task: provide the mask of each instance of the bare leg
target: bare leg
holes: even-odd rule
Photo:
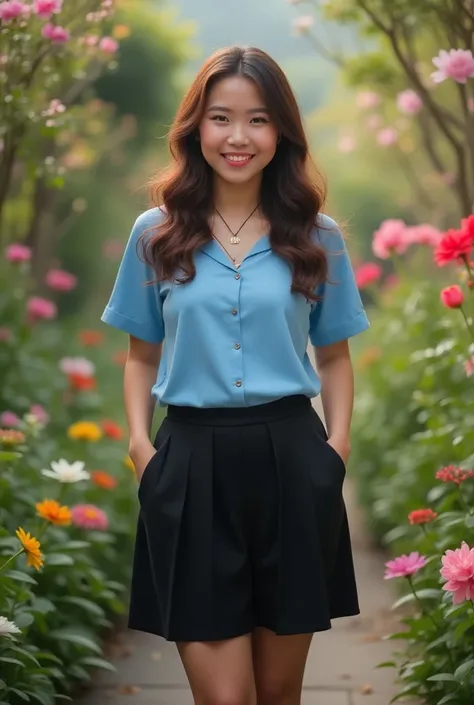
[[[257,705],[300,705],[304,672],[308,653],[313,634],[278,636],[269,630],[262,628],[257,628],[252,635],[254,673],[257,697]]]
[[[256,697],[253,671],[251,635],[247,635],[237,638],[221,641],[177,643],[177,647],[187,676],[196,705],[256,705]]]

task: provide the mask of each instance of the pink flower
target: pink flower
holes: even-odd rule
[[[366,123],[367,127],[371,130],[375,130],[380,128],[382,124],[382,118],[381,116],[377,114],[373,114],[368,117]]]
[[[429,224],[421,224],[416,226],[411,226],[406,229],[406,236],[412,244],[427,245],[436,247],[442,238],[443,234],[440,230]]]
[[[378,94],[372,91],[360,91],[357,95],[356,101],[357,107],[364,109],[368,109],[377,107],[381,103],[380,97]]]
[[[4,411],[0,416],[0,426],[10,428],[18,426],[20,422],[20,418],[12,411]]]
[[[406,225],[403,220],[390,219],[382,222],[380,228],[374,233],[372,247],[374,254],[381,259],[388,259],[392,253],[402,254],[406,251],[410,244],[409,240],[406,236]]]
[[[30,407],[30,411],[29,413],[35,416],[39,423],[46,425],[49,421],[50,418],[49,415],[41,405],[35,404]]]
[[[441,576],[447,580],[441,589],[453,593],[453,604],[459,604],[467,600],[474,600],[474,548],[470,549],[466,542],[463,541],[460,548],[453,550],[447,550],[442,559],[443,566],[440,570]]]
[[[62,0],[34,0],[33,11],[39,18],[44,19],[49,19],[52,15],[60,12],[62,7]]]
[[[85,35],[81,40],[81,41],[85,46],[90,47],[94,47],[98,45],[99,40],[99,36],[97,35]]]
[[[79,375],[83,377],[93,377],[95,372],[95,367],[93,363],[84,357],[63,357],[59,363],[59,367],[62,372],[67,375]]]
[[[104,511],[93,505],[89,504],[78,504],[71,508],[72,520],[73,524],[79,527],[87,529],[104,530],[108,529],[108,518]]]
[[[22,15],[29,15],[29,6],[19,0],[8,0],[8,1],[0,3],[0,20],[4,22],[8,22],[21,16]]]
[[[353,152],[356,146],[356,140],[351,136],[347,135],[342,137],[339,141],[338,146],[339,151],[343,153],[348,153]]]
[[[24,245],[18,243],[14,243],[7,247],[5,255],[7,260],[12,263],[20,263],[28,261],[31,259],[32,253],[31,248]]]
[[[5,342],[11,340],[12,337],[12,333],[11,329],[2,326],[1,328],[0,326],[0,342]]]
[[[439,53],[438,57],[433,58],[433,63],[439,70],[432,73],[431,77],[435,83],[439,83],[450,77],[458,83],[466,83],[467,79],[474,77],[474,58],[471,50],[456,49],[452,49],[448,52],[442,49]]]
[[[111,37],[106,36],[101,39],[99,46],[100,50],[107,54],[111,54],[111,55],[116,53],[119,47],[119,45],[117,41]]]
[[[51,319],[55,318],[57,311],[56,305],[50,301],[40,297],[31,297],[27,303],[27,312],[29,321],[33,323],[41,319]]]
[[[413,552],[408,555],[404,554],[392,560],[385,563],[386,569],[384,579],[390,579],[398,577],[407,577],[415,573],[425,565],[426,558],[417,552]]]
[[[44,25],[41,33],[44,38],[50,39],[53,44],[64,44],[69,40],[70,36],[69,30],[57,25],[49,24]]]
[[[442,302],[446,307],[451,308],[460,308],[464,301],[464,295],[462,290],[459,285],[452,285],[443,289],[440,293],[440,297]]]
[[[382,275],[382,267],[376,263],[369,262],[364,264],[363,264],[355,270],[355,275],[356,283],[359,289],[362,289],[379,280]]]
[[[377,134],[376,137],[378,144],[382,146],[390,146],[396,143],[398,139],[398,133],[396,129],[388,127],[380,130]]]
[[[467,377],[470,377],[474,375],[474,356],[471,357],[464,362],[464,369]]]
[[[423,102],[419,96],[415,91],[409,89],[399,93],[397,97],[397,106],[400,111],[406,114],[410,115],[415,114],[419,112],[423,106]]]
[[[52,289],[57,291],[66,292],[73,290],[77,285],[77,277],[74,275],[66,271],[58,269],[52,269],[45,275],[45,283]]]

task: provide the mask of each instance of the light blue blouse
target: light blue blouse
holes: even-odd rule
[[[164,341],[157,379],[152,392],[160,406],[175,405],[201,407],[247,407],[272,401],[286,396],[298,394],[314,397],[320,392],[320,382],[307,354],[308,338],[314,346],[324,346],[346,339],[367,329],[369,325],[361,300],[343,238],[335,222],[327,216],[319,215],[319,225],[330,230],[315,228],[314,234],[328,254],[329,282],[322,284],[317,292],[325,298],[320,302],[308,302],[303,295],[291,293],[291,270],[287,262],[272,251],[269,237],[265,235],[256,243],[237,269],[216,241],[210,241],[195,252],[196,277],[184,286],[167,281],[149,285],[144,283],[156,278],[152,268],[142,262],[137,253],[137,241],[143,231],[159,223],[164,213],[158,208],[153,208],[140,215],[134,225],[122,259],[110,299],[101,317],[102,321],[138,338],[155,344]]]

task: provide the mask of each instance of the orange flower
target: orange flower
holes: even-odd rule
[[[104,434],[110,438],[117,440],[121,440],[124,436],[124,432],[122,428],[112,420],[104,419],[101,424]]]
[[[18,538],[26,555],[27,565],[31,566],[38,570],[43,566],[43,555],[40,550],[40,542],[35,538],[30,535],[30,533],[26,533],[21,527],[15,532]]]
[[[56,500],[48,500],[48,499],[36,504],[37,513],[42,518],[56,525],[62,526],[66,526],[70,524],[72,519],[71,513],[68,507],[64,506],[60,506]]]
[[[128,355],[128,351],[126,350],[119,350],[114,353],[113,357],[113,361],[116,365],[120,366],[124,366],[127,360]]]
[[[69,383],[71,388],[80,391],[91,390],[96,388],[96,381],[94,377],[90,377],[81,375],[77,373],[69,373],[68,376]]]
[[[97,470],[91,472],[91,479],[93,483],[102,488],[107,489],[114,489],[118,484],[117,480],[113,476],[108,473],[104,471]]]
[[[7,445],[17,445],[23,443],[26,439],[25,435],[19,431],[8,429],[0,429],[0,444]]]
[[[412,525],[418,525],[428,523],[434,520],[438,515],[438,514],[429,508],[425,509],[420,509],[412,511],[408,516],[409,523]]]
[[[103,343],[104,339],[104,335],[101,331],[95,330],[90,330],[86,329],[79,332],[79,337],[80,341],[84,346],[95,347],[99,346]]]

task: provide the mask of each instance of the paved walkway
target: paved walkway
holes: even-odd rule
[[[396,691],[393,685],[394,671],[390,669],[373,670],[377,664],[390,658],[393,642],[382,641],[383,635],[396,630],[397,624],[390,609],[393,599],[390,584],[383,581],[384,557],[371,545],[364,528],[361,514],[355,503],[353,486],[349,478],[345,483],[345,495],[350,521],[361,606],[361,616],[334,620],[332,630],[315,635],[309,655],[304,685],[303,705],[387,705]],[[117,668],[117,673],[104,673],[94,685],[93,689],[78,700],[76,705],[126,705],[192,705],[192,698],[186,683],[186,678],[174,645],[156,637],[126,630],[118,635],[116,643],[110,645],[109,656]]]

